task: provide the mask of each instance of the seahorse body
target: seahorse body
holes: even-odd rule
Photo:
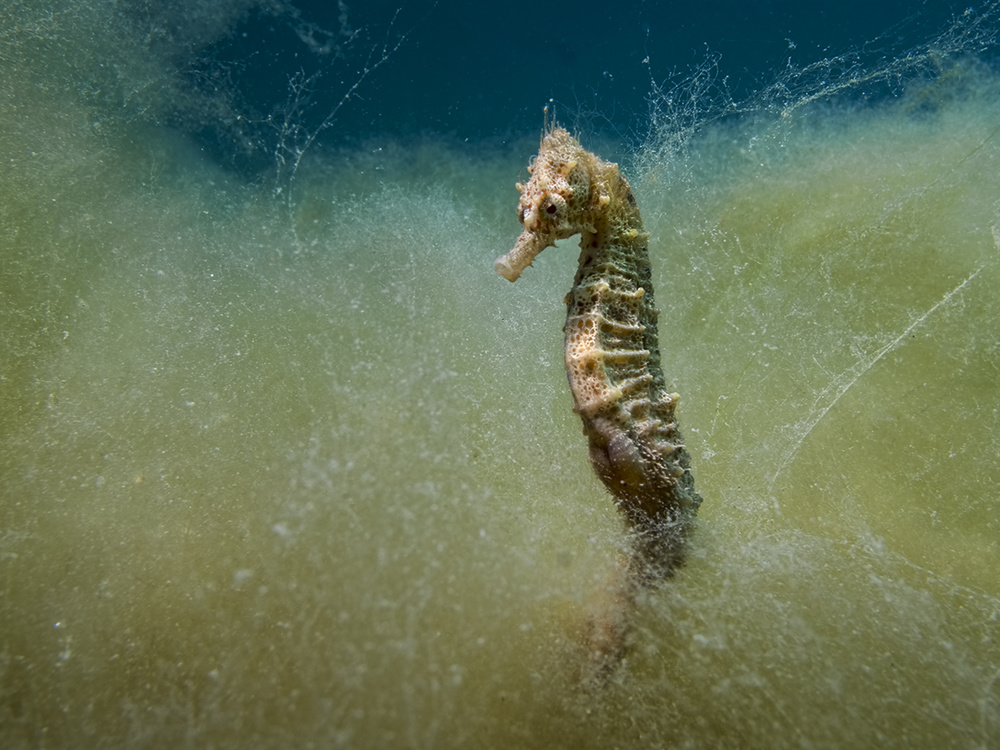
[[[513,249],[494,263],[497,273],[513,282],[541,251],[563,238],[581,234],[579,265],[572,289],[566,297],[565,362],[575,410],[581,417],[588,440],[592,465],[637,534],[652,562],[671,564],[679,558],[683,534],[702,500],[695,490],[690,461],[677,425],[676,411],[679,395],[668,391],[660,364],[657,334],[657,311],[654,302],[647,242],[636,200],[617,164],[606,162],[582,147],[565,129],[555,127],[544,135],[538,155],[529,167],[530,181],[516,186],[520,193],[518,217],[524,228]]]

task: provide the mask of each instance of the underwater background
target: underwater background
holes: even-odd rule
[[[13,0],[0,8],[0,747],[27,747],[940,747],[989,748],[1000,744],[1000,94],[997,4],[912,3],[626,3],[288,2],[281,0]],[[491,268],[519,234],[514,184],[537,149],[545,105],[593,151],[623,164],[650,236],[664,372],[675,390],[702,505],[685,567],[641,597],[625,662],[604,687],[581,686],[581,628],[627,541],[624,525],[590,466],[561,363],[563,300],[576,267],[575,239],[543,254],[513,287]]]

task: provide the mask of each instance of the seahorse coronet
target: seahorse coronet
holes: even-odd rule
[[[523,230],[512,250],[495,261],[496,272],[513,283],[542,251],[560,239],[581,235],[579,264],[571,290],[563,299],[567,306],[564,359],[576,414],[580,415],[589,442],[591,465],[639,536],[660,539],[649,547],[666,545],[657,529],[670,529],[671,545],[691,520],[702,500],[695,490],[689,456],[677,423],[678,394],[668,391],[660,363],[657,323],[659,312],[655,305],[647,245],[648,239],[632,189],[618,167],[587,150],[566,130],[554,125],[543,136],[539,151],[529,164],[530,181],[516,184],[519,192],[518,214]],[[678,556],[676,548],[666,554]]]

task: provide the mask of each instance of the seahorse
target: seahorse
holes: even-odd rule
[[[633,191],[615,163],[606,162],[587,150],[563,127],[546,127],[538,155],[528,167],[530,181],[515,185],[520,193],[517,214],[523,229],[512,250],[495,261],[495,271],[513,283],[540,252],[560,239],[581,235],[579,262],[573,285],[563,302],[567,305],[564,358],[575,411],[581,417],[592,464],[632,530],[633,553],[612,572],[605,590],[592,605],[583,638],[591,654],[592,672],[588,680],[603,681],[623,657],[631,613],[639,585],[670,574],[682,560],[686,536],[702,499],[695,491],[689,456],[677,423],[678,394],[668,390],[660,362],[657,325],[647,238]]]
[[[606,162],[585,148],[565,129],[552,125],[543,136],[538,155],[529,166],[530,181],[516,186],[520,194],[517,214],[523,229],[512,250],[495,261],[496,272],[513,283],[538,254],[558,240],[580,234],[580,258],[573,285],[564,301],[567,306],[564,358],[575,411],[581,418],[588,441],[591,464],[634,531],[647,561],[667,570],[680,561],[686,532],[702,499],[695,491],[689,456],[677,423],[678,394],[667,389],[660,361],[657,322],[646,234],[633,191],[616,163]]]

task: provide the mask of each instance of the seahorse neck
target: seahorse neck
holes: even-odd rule
[[[628,183],[619,171],[618,165],[593,158],[591,187],[592,203],[582,225],[580,262],[574,283],[586,282],[587,278],[612,272],[626,280],[634,288],[639,282],[636,264],[648,266],[647,238],[637,204]]]

